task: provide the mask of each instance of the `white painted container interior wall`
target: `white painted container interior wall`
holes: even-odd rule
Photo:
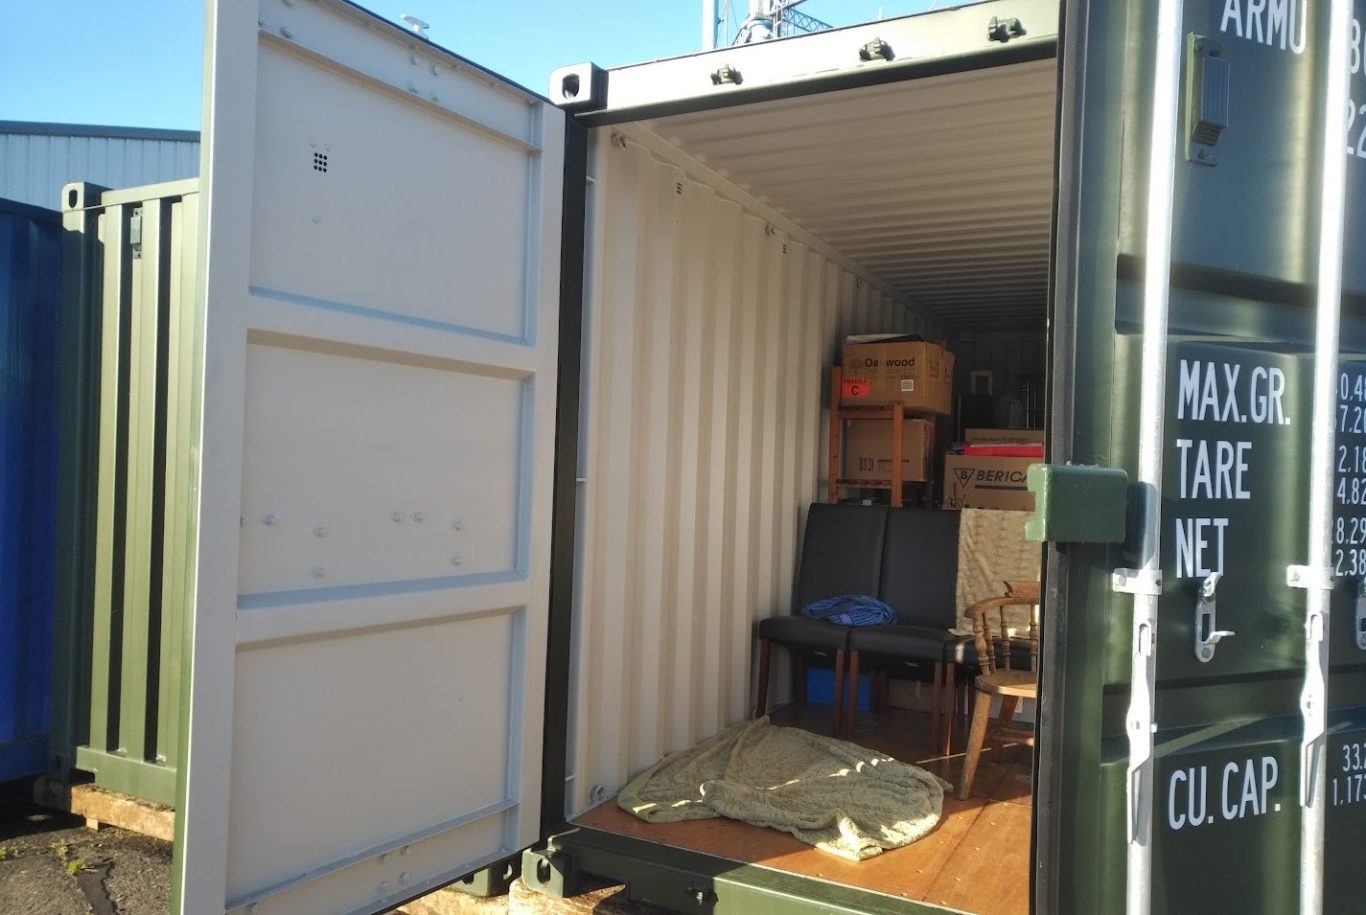
[[[899,331],[939,335],[942,331],[849,260],[641,126],[596,130],[591,140],[577,563],[568,813],[574,814],[609,796],[646,766],[748,716],[752,693],[752,629],[757,618],[788,611],[805,509],[817,496],[825,476],[828,371],[847,333]],[[774,674],[776,696],[785,696],[784,677]]]

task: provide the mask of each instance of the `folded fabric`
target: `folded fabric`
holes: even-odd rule
[[[894,624],[897,618],[895,611],[885,603],[869,595],[843,595],[813,602],[802,608],[801,614],[809,618],[822,619],[839,625],[859,627]]]
[[[926,770],[896,760],[882,753],[796,728],[776,727],[766,717],[730,728],[691,749],[670,755],[632,780],[618,795],[619,807],[650,823],[672,823],[720,816],[786,832],[814,847],[852,861],[859,861],[908,844],[931,832],[941,816],[946,783]]]

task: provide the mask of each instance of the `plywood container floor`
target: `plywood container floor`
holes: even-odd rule
[[[784,833],[723,818],[671,824],[649,824],[629,814],[610,801],[583,814],[575,821],[581,825],[710,854],[745,864],[754,864],[983,915],[1028,912],[1028,871],[1031,813],[1031,750],[1025,746],[990,744],[979,767],[972,796],[967,802],[947,795],[941,820],[930,834],[910,845],[861,862],[849,862],[813,848]],[[927,768],[955,785],[961,774],[962,754],[941,758],[928,750],[929,717],[921,713],[892,710],[879,718],[861,715],[854,737],[855,742]],[[789,707],[774,714],[775,723],[807,727],[819,731],[828,726],[829,707]]]

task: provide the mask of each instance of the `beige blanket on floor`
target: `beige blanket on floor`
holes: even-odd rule
[[[856,861],[908,844],[928,833],[940,818],[944,791],[952,786],[927,771],[856,745],[799,729],[773,726],[766,717],[733,727],[691,749],[670,755],[631,781],[618,795],[619,806],[644,820],[663,823],[721,816],[787,832],[819,849]]]

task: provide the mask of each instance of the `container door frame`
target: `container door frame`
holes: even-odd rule
[[[203,400],[195,609],[191,626],[173,884],[179,912],[387,909],[517,851],[539,838],[557,382],[564,118],[548,102],[342,0],[297,5],[210,3],[206,17],[202,224]],[[312,566],[312,584],[269,569],[271,551],[250,548],[251,528],[286,532],[286,522],[249,504],[252,486],[285,501],[329,469],[262,467],[263,453],[290,454],[288,406],[295,383],[315,397],[314,441],[325,441],[328,421],[400,414],[396,428],[416,429],[419,394],[452,417],[412,467],[400,466],[398,445],[354,439],[376,456],[380,488],[414,480],[427,505],[393,505],[392,529],[483,536],[462,546],[386,547],[373,513],[357,514],[369,486],[331,496],[340,506],[336,529],[295,517],[319,544],[337,543],[356,572],[327,587],[325,565]],[[331,102],[338,150],[310,137],[315,172],[369,167],[347,198],[316,194],[314,225],[340,224],[337,234],[282,258],[258,212],[308,179],[308,153],[278,101],[294,91],[297,113]],[[520,268],[508,269],[506,303],[496,287],[473,308],[421,297],[434,289],[462,293],[502,265],[487,256],[461,283],[449,283],[447,257],[423,257],[436,230],[452,262],[509,227],[521,230]],[[291,740],[328,758],[310,772],[351,814],[297,825],[323,810],[321,791],[301,782],[265,803],[261,775],[288,769],[252,743],[261,739],[287,754]],[[452,482],[461,463],[451,431],[463,423],[493,444],[471,464],[488,471],[495,446],[513,448],[498,500]],[[409,779],[374,771],[377,790],[347,791],[365,754],[342,752],[345,731],[358,749],[400,736]],[[374,203],[425,179],[436,211],[474,217],[442,221],[409,205],[412,225],[371,215]],[[243,649],[258,655],[350,641],[356,644],[332,660],[295,656],[240,677]],[[450,754],[453,739],[489,750],[492,799],[464,789],[477,775]],[[282,686],[327,688],[349,709],[325,726],[325,705],[304,713]],[[506,689],[454,695],[474,685],[458,671],[474,662],[504,673]],[[472,556],[464,570],[417,568],[406,550]],[[334,394],[357,360],[369,360],[348,401],[329,415],[322,390]],[[522,202],[499,212],[477,198],[480,186],[518,173],[503,199]],[[426,643],[445,641],[449,664],[403,663]],[[348,270],[353,298],[309,292]],[[347,218],[364,227],[414,233],[401,244],[364,230],[347,235]],[[471,204],[442,210],[442,174]],[[367,290],[353,258],[393,279]],[[311,542],[301,538],[279,550],[298,566]],[[452,136],[474,151],[460,174],[460,151],[443,145]],[[261,432],[273,426],[284,445],[261,448]],[[283,151],[298,174],[282,183],[278,175]],[[418,163],[411,174],[392,168],[400,152]],[[461,499],[485,506],[450,521]],[[270,702],[262,702],[260,678],[277,682]],[[378,111],[400,113],[386,125],[365,121]],[[338,104],[339,85],[364,105]],[[363,807],[382,803],[385,823]],[[403,693],[384,678],[411,681]],[[503,545],[489,558],[483,539]],[[268,66],[276,82],[257,81]]]

